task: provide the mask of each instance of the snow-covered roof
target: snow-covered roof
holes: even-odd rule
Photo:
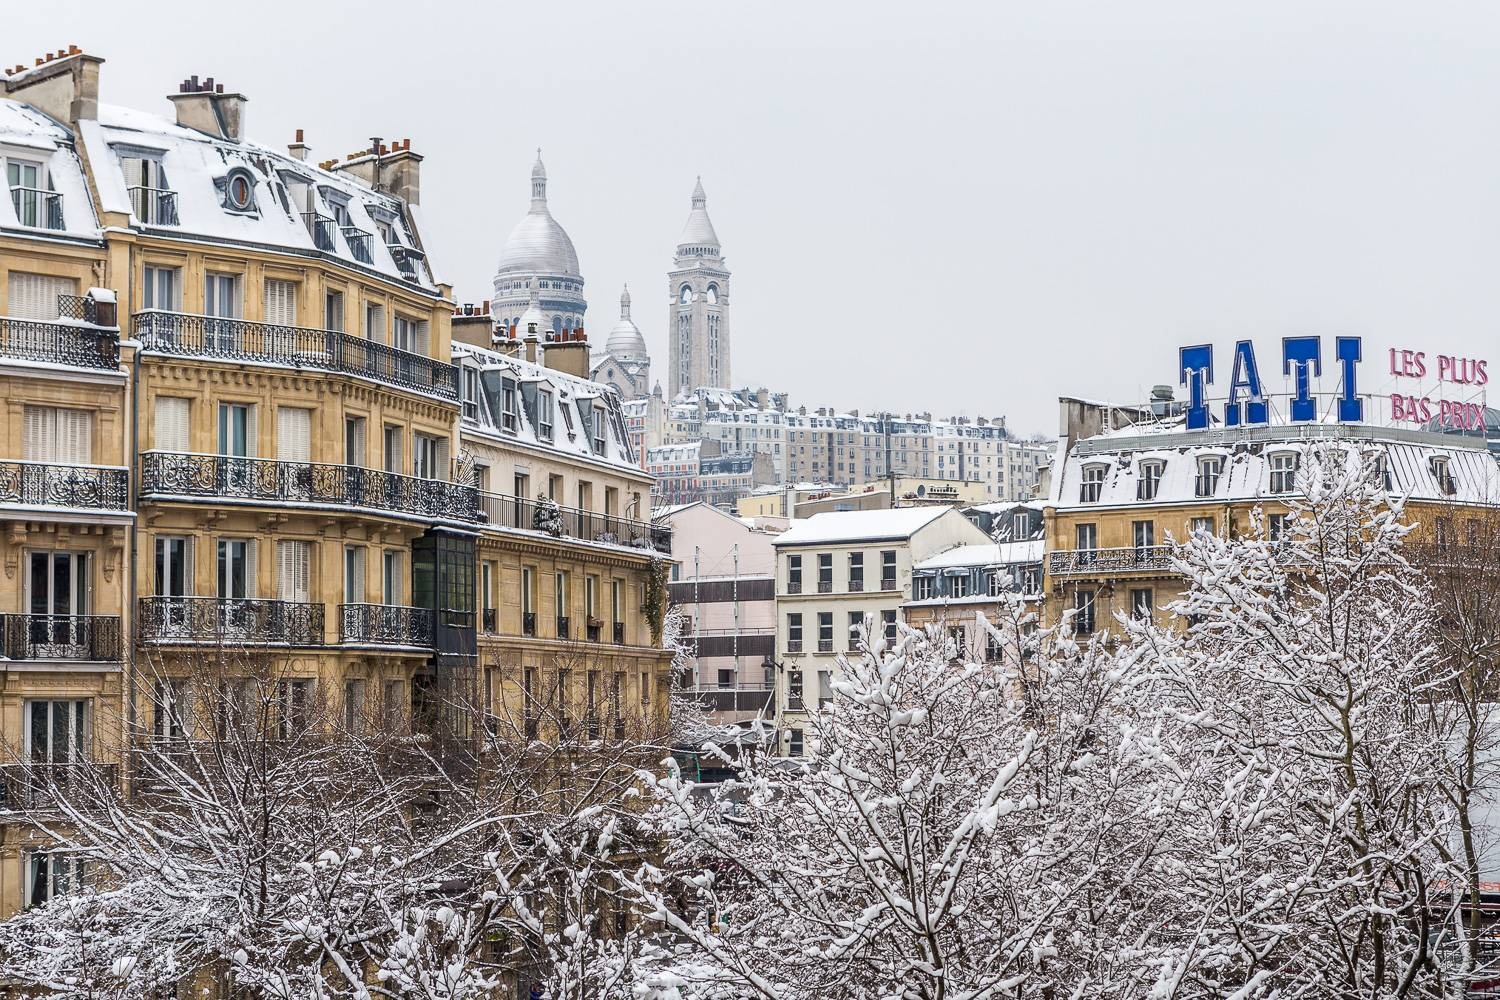
[[[599,384],[531,362],[467,344],[454,342],[452,351],[453,363],[480,371],[480,393],[474,413],[465,412],[462,425],[465,433],[477,431],[502,440],[609,465],[641,481],[650,478],[632,460],[617,396]],[[536,426],[534,404],[527,396],[544,388],[555,393],[551,441],[541,436]],[[506,429],[503,412],[505,379],[514,380],[517,405],[513,429]],[[606,408],[602,454],[594,449],[590,411],[597,405]]]
[[[14,197],[0,198],[0,228],[47,237],[61,236],[99,240],[101,235],[81,163],[75,150],[72,133],[64,126],[31,106],[7,99],[0,99],[0,150],[13,160],[35,162],[43,168],[36,184],[43,193],[21,198],[20,204],[26,215],[18,214]],[[49,202],[55,202],[60,216],[61,228],[50,228]],[[55,200],[48,196],[54,192],[58,196]]]
[[[1160,475],[1152,504],[1250,501],[1287,495],[1271,489],[1271,455],[1294,454],[1301,469],[1306,453],[1323,442],[1341,442],[1356,448],[1372,448],[1385,454],[1393,494],[1419,500],[1483,504],[1500,502],[1500,468],[1479,440],[1366,425],[1311,424],[1124,436],[1117,434],[1084,439],[1076,444],[1054,477],[1052,503],[1065,510],[1137,505],[1141,462],[1160,462]],[[1222,471],[1210,496],[1198,495],[1199,460],[1211,457],[1222,459]],[[1081,487],[1085,469],[1103,469],[1103,479],[1096,502],[1083,503]],[[1456,490],[1451,496],[1442,490],[1433,470],[1433,459],[1445,459]]]
[[[965,511],[973,511],[996,514],[1003,513],[1020,509],[1039,511],[1044,510],[1045,506],[1041,501],[997,501],[982,504],[966,505],[961,509]]]
[[[1043,557],[1044,542],[1039,540],[1021,542],[961,545],[950,548],[914,564],[913,571],[934,570],[959,567],[979,567],[1025,563],[1040,563]]]
[[[418,260],[411,275],[403,272],[380,234],[377,222],[391,227],[394,240],[407,247],[418,246],[407,226],[404,203],[390,194],[376,192],[350,174],[326,170],[279,150],[247,140],[233,141],[180,126],[173,120],[139,110],[100,104],[97,119],[78,123],[103,211],[129,214],[136,226],[156,223],[136,217],[122,158],[143,158],[159,161],[166,188],[175,194],[176,224],[156,228],[189,237],[272,246],[306,254],[324,252],[350,266],[436,291],[436,286],[426,267]],[[233,170],[246,170],[253,183],[252,211],[234,211],[226,208],[224,185]],[[368,234],[369,264],[356,259],[349,237],[333,223],[335,203],[347,213],[350,228]],[[333,248],[320,252],[305,214],[325,217]]]
[[[953,509],[945,506],[918,507],[860,511],[839,511],[819,513],[808,519],[796,521],[791,528],[776,539],[776,546],[904,539]]]

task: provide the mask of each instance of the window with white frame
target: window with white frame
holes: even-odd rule
[[[182,301],[181,268],[156,265],[150,265],[143,268],[143,308],[167,311],[182,311]]]
[[[538,437],[549,442],[553,440],[554,411],[554,397],[552,392],[545,390],[539,390],[537,394],[537,429]]]
[[[1156,498],[1164,470],[1165,463],[1160,460],[1144,460],[1139,463],[1139,474],[1137,482],[1137,500],[1152,500]]]
[[[439,479],[446,463],[445,458],[446,439],[422,434],[413,434],[413,452],[412,475],[419,478],[431,480]]]
[[[968,597],[970,590],[970,578],[968,574],[950,576],[950,596],[957,598]]]
[[[60,314],[59,295],[77,295],[78,285],[76,279],[18,271],[10,271],[7,280],[8,296],[6,314],[12,318],[51,321],[57,320]]]
[[[518,395],[517,384],[514,379],[502,377],[501,384],[501,418],[503,430],[512,433],[517,432],[518,422]]]
[[[935,576],[913,576],[913,600],[927,600],[933,598],[935,590]]]
[[[264,322],[274,325],[289,326],[296,326],[296,302],[297,286],[295,282],[287,280],[267,278],[264,283]]]
[[[60,850],[32,850],[25,852],[25,908],[40,906],[55,898],[78,891],[85,886],[87,878],[87,862]]]
[[[1456,479],[1451,469],[1451,463],[1449,458],[1445,456],[1434,456],[1429,461],[1430,469],[1435,482],[1440,492],[1450,496],[1456,494],[1457,490]]]
[[[29,461],[73,465],[91,465],[92,445],[92,412],[85,410],[46,406],[25,406],[23,412],[23,458]]]
[[[1270,492],[1275,493],[1288,493],[1293,491],[1299,456],[1296,452],[1284,451],[1273,453],[1269,456],[1270,476]]]
[[[1197,460],[1197,474],[1195,484],[1195,494],[1199,497],[1208,497],[1214,495],[1218,487],[1219,480],[1222,474],[1224,461],[1222,456],[1203,456]]]
[[[45,162],[6,155],[5,159],[7,182],[10,190],[12,204],[18,224],[25,227],[59,230],[63,228],[61,199],[54,189]]]
[[[462,415],[465,419],[477,420],[479,413],[479,386],[480,378],[478,370],[464,365],[460,370],[462,375]]]
[[[1083,467],[1080,491],[1080,503],[1095,503],[1100,500],[1107,471],[1107,466],[1095,464]]]

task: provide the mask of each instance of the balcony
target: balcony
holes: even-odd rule
[[[354,227],[341,227],[341,232],[353,258],[357,261],[366,264],[372,264],[372,234]]]
[[[141,453],[141,496],[202,498],[208,500],[238,499],[252,502],[297,505],[320,508],[331,506],[434,520],[473,522],[479,519],[478,494],[472,487],[352,466],[291,462],[263,459],[153,451]]]
[[[833,589],[833,584],[831,580],[820,580],[817,584],[817,592],[820,594],[825,594],[832,593]]]
[[[408,278],[416,278],[418,274],[417,269],[417,262],[425,257],[423,252],[413,247],[406,246],[395,242],[387,243],[387,249],[401,274]]]
[[[106,371],[119,371],[119,348],[117,334],[111,330],[97,330],[68,324],[0,317],[0,357]]]
[[[600,641],[602,633],[602,622],[589,621],[586,625],[586,635],[587,641],[596,643]]]
[[[863,592],[864,588],[863,580],[862,579],[850,579],[848,585],[849,592],[854,593]]]
[[[435,644],[435,618],[431,609],[403,606],[366,604],[343,604],[339,606],[340,620],[340,642],[353,644],[432,648]]]
[[[769,716],[775,712],[775,692],[772,684],[747,682],[733,687],[708,687],[682,692],[711,712],[764,712]]]
[[[786,652],[791,653],[801,653],[803,650],[803,640],[799,639],[788,639],[786,646]]]
[[[0,616],[0,632],[3,636],[3,653],[8,659],[16,661],[63,660],[105,662],[121,661],[120,620],[118,616],[84,616],[7,614]]]
[[[1172,547],[1164,545],[1100,549],[1079,549],[1054,552],[1049,555],[1048,572],[1055,576],[1098,576],[1134,572],[1163,572],[1171,569]]]
[[[321,252],[333,253],[336,249],[335,230],[338,228],[333,218],[316,212],[304,212],[302,217],[316,248]]]
[[[308,369],[357,376],[402,389],[458,402],[457,369],[451,364],[337,331],[285,326],[148,309],[134,315],[134,332],[146,351],[182,356],[262,362],[298,369]]]
[[[787,585],[787,593],[790,595],[794,595],[801,594],[803,589],[801,581],[789,581]]]
[[[315,603],[239,598],[189,597],[146,597],[139,600],[139,634],[143,641],[198,644],[319,646],[324,644],[324,605]]]
[[[117,765],[88,762],[70,763],[0,764],[0,810],[33,811],[55,810],[58,800],[65,797],[73,806],[83,806],[93,799],[110,797],[119,790],[119,769]]]
[[[0,461],[0,504],[64,508],[81,510],[126,511],[128,496],[128,469],[114,467],[67,465],[19,461]]]
[[[894,591],[898,589],[897,581],[895,577],[882,577],[880,587],[881,591]]]
[[[62,195],[58,192],[23,186],[12,186],[11,191],[12,202],[19,225],[26,227],[60,231],[65,228],[62,204]]]
[[[671,550],[671,530],[669,526],[573,508],[557,506],[563,537],[653,550],[667,555]],[[548,531],[539,525],[538,512],[541,507],[535,500],[503,494],[485,492],[480,494],[481,509],[489,528]]]
[[[131,186],[127,188],[132,208],[132,213],[143,226],[179,226],[177,199],[177,193],[171,190],[140,186]]]
[[[818,653],[830,653],[834,651],[834,642],[832,638],[818,640]]]

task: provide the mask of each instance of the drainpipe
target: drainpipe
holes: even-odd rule
[[[136,565],[138,553],[139,498],[139,419],[138,412],[141,359],[141,348],[137,343],[132,360],[130,382],[131,389],[130,416],[130,480],[127,484],[127,499],[138,520],[129,527],[129,544],[127,603],[122,618],[130,623],[132,633],[138,605]],[[124,666],[126,677],[126,734],[133,737],[136,727],[135,646],[131,633],[122,638],[128,651]],[[116,324],[133,315],[133,284],[135,249],[133,243],[128,249],[127,285],[124,296],[132,309],[123,316],[117,313]]]

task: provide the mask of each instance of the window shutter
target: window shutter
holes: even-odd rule
[[[310,587],[310,543],[299,541],[284,541],[278,543],[278,595],[281,600],[307,603]]]
[[[295,282],[267,278],[264,285],[265,291],[265,322],[276,325],[296,326],[296,315]]]
[[[47,444],[54,421],[52,408],[44,407],[26,406],[24,412],[24,439],[23,458],[29,461],[48,461]]]
[[[311,462],[310,439],[311,411],[299,408],[282,407],[277,410],[277,456],[279,460],[289,462]]]
[[[412,353],[425,356],[429,353],[428,344],[428,323],[424,321],[415,324],[413,340]]]
[[[57,460],[69,464],[87,465],[92,463],[92,414],[86,410],[58,409]]]
[[[157,451],[189,452],[189,418],[190,402],[187,398],[158,397],[155,401],[155,423],[154,446]]]
[[[76,294],[77,286],[75,279],[13,271],[9,273],[7,315],[16,318],[50,321],[56,320],[59,316],[58,295]]]

